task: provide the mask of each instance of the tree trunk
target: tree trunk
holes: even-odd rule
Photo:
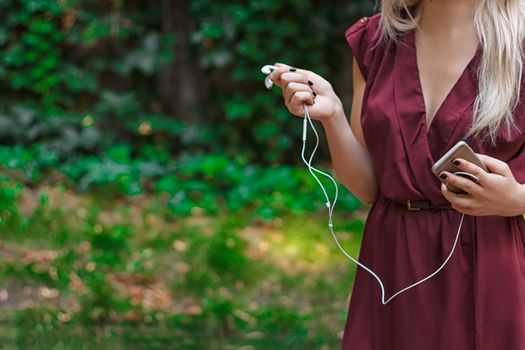
[[[190,37],[192,30],[192,24],[189,13],[190,9],[190,0],[161,0],[162,22],[162,27],[164,34],[171,34],[175,36],[175,61],[159,70],[159,91],[164,104],[168,111],[184,121],[194,121],[197,119],[196,106],[198,106],[199,98],[202,94],[199,94],[199,83],[198,79],[200,70],[199,65],[194,63],[190,56]]]

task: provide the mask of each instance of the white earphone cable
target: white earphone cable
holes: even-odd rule
[[[340,244],[334,232],[332,218],[333,212],[338,196],[338,188],[337,183],[333,177],[328,174],[313,167],[311,163],[319,144],[319,136],[310,117],[306,104],[304,104],[303,138],[302,139],[303,144],[301,154],[302,159],[311,174],[320,186],[326,199],[326,205],[329,213],[328,226],[334,240],[335,240],[336,244],[343,254],[357,265],[365,270],[373,276],[381,287],[381,301],[383,305],[385,305],[404,292],[409,290],[426,281],[433,277],[443,269],[452,256],[458,242],[464,217],[464,213],[462,213],[459,226],[455,238],[453,245],[449,254],[443,262],[435,271],[424,278],[400,290],[387,299],[384,285],[380,277],[371,269],[347,253]],[[316,144],[308,161],[306,160],[305,153],[307,133],[307,124],[309,123],[316,137]],[[316,172],[328,178],[333,182],[335,189],[335,194],[333,202],[331,202],[325,189],[321,182],[314,172]]]

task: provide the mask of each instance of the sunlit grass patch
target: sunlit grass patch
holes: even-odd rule
[[[189,217],[176,217],[168,210],[164,196],[142,196],[129,199],[107,193],[79,194],[60,187],[43,187],[36,188],[19,187],[13,192],[4,190],[0,247],[3,263],[0,268],[0,307],[10,315],[3,319],[7,330],[1,335],[26,348],[48,348],[54,342],[60,348],[164,349],[281,348],[308,348],[337,347],[344,319],[355,268],[338,249],[329,232],[324,214],[290,214],[269,219],[255,218],[250,210],[211,216],[196,208]],[[363,223],[363,212],[353,213],[337,212],[334,220],[337,236],[349,253],[357,256]],[[2,188],[10,188],[6,179]]]

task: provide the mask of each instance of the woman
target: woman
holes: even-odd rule
[[[270,77],[282,90],[286,106],[292,114],[303,117],[303,103],[307,105],[312,118],[322,122],[327,136],[335,173],[340,181],[363,202],[371,204],[364,231],[360,260],[378,274],[385,284],[387,297],[433,272],[449,254],[463,212],[465,216],[458,245],[446,267],[433,278],[399,296],[386,305],[381,305],[379,285],[365,270],[358,268],[349,307],[342,348],[354,350],[417,350],[440,349],[525,350],[525,223],[522,215],[525,210],[525,91],[522,87],[525,15],[524,0],[383,0],[381,13],[359,21],[346,31],[346,39],[354,54],[354,95],[350,123],[346,119],[341,102],[325,79],[312,72],[280,64]],[[488,174],[465,159],[457,159],[457,168],[480,177],[478,184],[450,173],[441,174],[441,181],[432,174],[431,165],[462,138],[472,147],[489,170]],[[447,190],[446,182],[463,189],[467,194],[456,194]]]

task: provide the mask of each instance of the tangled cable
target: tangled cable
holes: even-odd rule
[[[380,277],[371,269],[356,259],[346,252],[339,242],[335,234],[332,217],[334,208],[338,197],[338,188],[337,183],[332,176],[313,167],[311,163],[319,144],[319,136],[311,119],[309,114],[308,107],[304,103],[304,113],[302,141],[303,143],[301,154],[302,159],[311,174],[320,186],[326,199],[326,206],[328,210],[328,227],[338,247],[345,256],[357,265],[362,268],[373,276],[380,286],[381,290],[381,303],[385,305],[401,294],[432,278],[442,270],[451,258],[458,242],[464,217],[464,213],[462,213],[459,226],[456,235],[453,245],[449,254],[440,266],[433,272],[424,278],[398,291],[385,300],[386,294],[384,285]],[[308,123],[316,136],[316,144],[307,162],[305,154],[307,134]],[[333,182],[335,189],[335,195],[332,203],[325,189],[315,172],[329,178]]]

